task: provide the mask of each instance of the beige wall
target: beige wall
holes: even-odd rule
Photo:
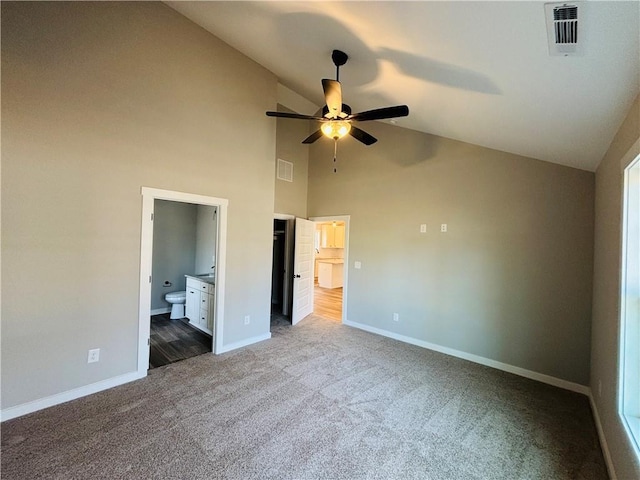
[[[351,215],[349,255],[348,320],[584,385],[589,381],[593,235],[594,174],[371,121],[361,126],[380,140],[370,148],[348,138],[338,146],[338,173],[333,174],[333,142],[320,139],[310,153],[309,216]],[[441,223],[448,223],[448,233],[439,233]],[[419,225],[427,224],[428,233],[419,234]],[[353,262],[362,261],[362,270],[353,269]],[[392,321],[393,312],[399,313],[400,322]]]
[[[228,221],[225,345],[269,332],[269,309],[274,188],[275,122],[263,113],[276,107],[276,78],[269,72],[161,3],[134,2],[2,3],[2,405],[3,409],[136,370],[142,186],[229,198]],[[87,365],[87,350],[101,348],[100,363]],[[251,315],[251,325],[243,325],[243,315]]]
[[[628,152],[633,144],[640,139],[640,95],[632,105],[628,114],[596,172],[595,234],[594,275],[591,376],[591,385],[594,399],[611,454],[617,476],[621,479],[640,478],[640,467],[630,445],[618,415],[618,365],[620,324],[619,309],[620,293],[621,237],[623,174],[624,169],[640,152]]]
[[[274,212],[282,214],[288,214],[303,218],[307,218],[307,194],[309,146],[301,143],[309,134],[309,122],[305,121],[279,118],[271,121],[277,122],[276,149],[277,158],[293,163],[293,182],[284,181],[276,178],[275,183],[275,193]],[[291,110],[279,104],[279,111],[293,112]]]

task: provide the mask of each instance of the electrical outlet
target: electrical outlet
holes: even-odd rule
[[[354,268],[357,269],[361,269],[362,264],[361,263],[360,261],[355,261],[354,264]]]
[[[447,224],[441,224],[441,229],[440,231],[444,233],[445,232],[447,232]]]
[[[399,314],[397,313],[393,313],[393,321],[399,322],[397,321],[399,321]]]
[[[250,323],[250,315],[246,315],[244,318],[244,323],[245,325],[249,325]]]
[[[420,233],[426,233],[427,231],[427,225],[425,224],[421,224],[420,227]]]
[[[88,352],[88,356],[87,363],[94,363],[99,361],[99,359],[100,349],[90,349]]]

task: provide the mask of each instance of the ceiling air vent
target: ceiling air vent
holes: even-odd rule
[[[293,164],[290,162],[281,159],[277,159],[277,178],[284,181],[293,182]]]
[[[574,56],[582,54],[582,33],[579,29],[580,25],[580,12],[583,6],[579,3],[553,3],[549,4],[545,4],[545,10],[547,26],[547,32],[549,47],[549,53],[553,56]]]

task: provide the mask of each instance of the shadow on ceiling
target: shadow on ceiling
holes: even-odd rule
[[[349,85],[362,86],[373,82],[379,74],[378,61],[384,60],[393,64],[405,75],[428,82],[447,86],[463,90],[487,94],[498,95],[502,93],[494,81],[485,75],[462,67],[406,52],[389,48],[372,50],[352,32],[341,23],[332,17],[322,15],[299,12],[281,15],[278,19],[278,38],[274,39],[279,45],[280,49],[294,60],[315,57],[321,62],[324,78],[335,78],[335,68],[330,60],[331,49],[339,49],[345,51],[350,57],[344,73]],[[295,85],[294,87],[318,100],[318,85]],[[316,38],[324,38],[328,41],[317,42]]]

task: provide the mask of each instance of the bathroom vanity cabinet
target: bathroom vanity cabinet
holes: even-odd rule
[[[213,330],[215,310],[215,286],[213,283],[196,278],[197,277],[186,276],[186,294],[185,315],[189,320],[190,324],[208,334],[213,335]]]

